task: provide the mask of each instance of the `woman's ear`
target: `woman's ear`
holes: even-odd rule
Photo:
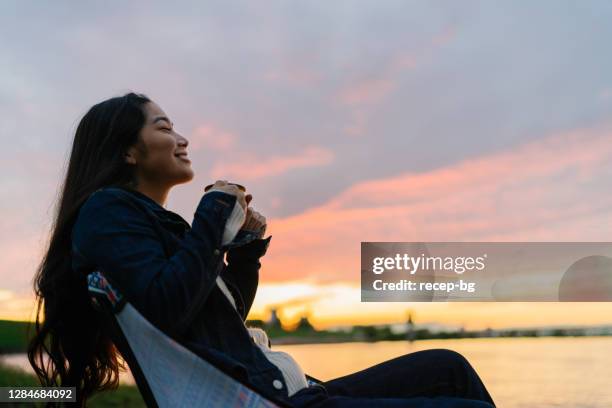
[[[129,148],[131,149],[128,149],[124,156],[125,162],[129,164],[135,165],[136,163],[135,153],[133,148]]]

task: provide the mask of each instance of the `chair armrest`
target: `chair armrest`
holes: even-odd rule
[[[305,374],[307,381],[307,382],[309,386],[317,384],[322,385],[323,385],[324,382],[323,381],[311,376],[307,374]]]

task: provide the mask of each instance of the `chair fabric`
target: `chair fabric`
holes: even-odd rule
[[[132,370],[134,377],[147,405],[154,405],[160,407],[222,407],[269,408],[287,405],[271,401],[183,346],[154,326],[135,309],[110,283],[100,271],[95,271],[88,275],[88,288],[94,305],[98,310],[111,309],[107,315],[112,315],[124,339],[125,344],[119,339],[115,344]]]

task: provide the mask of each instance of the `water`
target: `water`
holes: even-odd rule
[[[21,368],[21,369],[31,373],[35,373],[29,363],[26,353],[20,354],[0,355],[0,363],[6,364],[15,367]],[[135,381],[130,371],[125,372],[120,372],[120,382],[126,384],[134,385]]]
[[[551,408],[556,407],[609,408],[612,404],[612,337],[548,338],[522,338],[504,339],[500,338],[420,341],[411,344],[406,342],[355,343],[276,346],[272,348],[288,352],[297,360],[307,373],[322,380],[328,380],[351,373],[404,354],[416,351],[435,348],[448,348],[461,353],[469,360],[477,371],[500,408]],[[25,355],[14,355],[4,359],[7,363],[30,369]],[[133,383],[132,377],[123,375],[122,382]]]
[[[469,360],[480,376],[498,406],[502,408],[546,408],[561,407],[608,408],[612,406],[612,337],[602,337],[554,338],[537,338],[437,340],[415,342],[411,344],[407,342],[352,343],[328,345],[301,345],[276,347],[290,353],[302,366],[307,373],[326,381],[410,352],[435,348],[448,348],[461,353]],[[334,362],[328,365],[320,362]]]

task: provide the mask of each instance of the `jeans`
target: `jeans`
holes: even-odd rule
[[[495,406],[494,402],[474,369],[462,355],[453,351],[444,349],[433,349],[408,354],[389,360],[358,372],[334,379],[324,383],[326,391],[321,387],[313,386],[300,390],[289,399],[297,407],[406,407],[423,408],[428,407],[469,408],[490,408]]]

